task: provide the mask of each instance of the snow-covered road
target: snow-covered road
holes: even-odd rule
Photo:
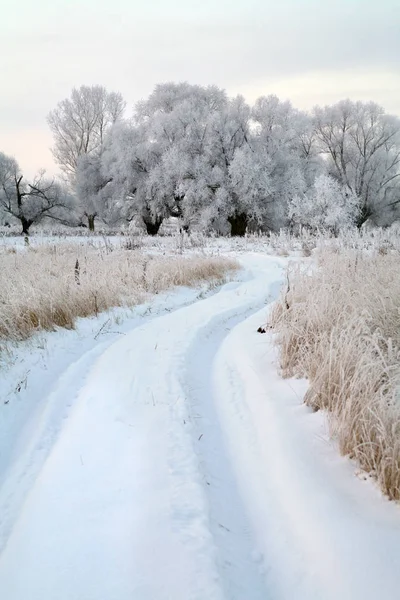
[[[276,297],[283,277],[282,260],[253,254],[241,258],[246,274],[241,281],[227,284],[215,295],[141,323],[111,344],[93,347],[60,376],[57,389],[43,400],[44,409],[34,444],[17,444],[18,456],[9,461],[0,490],[0,597],[9,600],[312,600],[395,598],[400,587],[400,509],[382,499],[374,487],[354,477],[354,466],[338,456],[325,435],[322,415],[311,413],[300,401],[306,382],[281,381],[277,373],[276,360],[270,336],[256,334],[257,326],[265,320],[267,305]],[[40,446],[46,447],[46,457],[38,461]],[[15,495],[18,511],[10,505]]]

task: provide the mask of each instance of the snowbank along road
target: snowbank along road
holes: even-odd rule
[[[33,428],[25,425],[7,456],[0,493],[0,597],[9,600],[323,600],[363,600],[398,597],[400,586],[400,510],[382,498],[373,486],[355,477],[353,465],[338,456],[327,438],[321,414],[312,414],[301,402],[306,382],[280,380],[270,335],[257,335],[256,329],[266,318],[269,303],[277,296],[283,277],[284,260],[253,254],[242,257],[242,281],[229,283],[211,297],[143,321],[111,344],[97,344],[66,369],[42,395],[40,420]]]

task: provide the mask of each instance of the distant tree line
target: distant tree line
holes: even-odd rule
[[[149,234],[156,234],[165,218],[177,217],[183,230],[189,231],[194,227],[223,234],[242,235],[247,231],[278,230],[282,227],[339,230],[349,227],[360,227],[367,221],[387,225],[397,219],[400,202],[400,120],[376,104],[345,100],[331,106],[317,107],[310,113],[300,111],[275,96],[260,97],[252,107],[240,96],[229,98],[223,89],[180,83],[158,84],[148,99],[137,104],[131,117],[125,118],[126,105],[121,95],[97,86],[77,88],[48,115],[48,122],[54,138],[53,154],[62,174],[59,181],[47,179],[42,172],[33,182],[25,182],[16,160],[0,153],[0,211],[20,221],[24,233],[28,233],[30,226],[46,217],[73,225],[83,224],[93,231],[97,220],[113,225],[135,221],[144,225]]]

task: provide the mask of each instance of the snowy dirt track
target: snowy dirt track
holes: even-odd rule
[[[300,403],[306,383],[280,380],[270,336],[256,334],[257,327],[266,320],[267,306],[277,295],[284,276],[282,260],[254,254],[241,257],[245,273],[240,282],[229,283],[213,296],[142,323],[107,347],[96,347],[61,376],[58,392],[48,397],[39,443],[49,447],[46,459],[35,465],[35,454],[21,442],[18,448],[25,461],[11,460],[0,486],[0,597],[9,600],[312,600],[396,598],[400,587],[400,509],[382,499],[374,487],[354,477],[353,466],[338,456],[325,435],[322,415],[312,413]],[[18,510],[10,510],[10,488],[19,499]],[[49,445],[48,431],[56,431]]]

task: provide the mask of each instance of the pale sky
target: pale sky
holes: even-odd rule
[[[297,108],[310,109],[316,104],[326,104],[345,98],[377,101],[389,112],[400,116],[400,0],[167,0],[0,0],[1,9],[0,20],[0,150],[16,157],[28,177],[42,166],[52,173],[57,171],[49,149],[52,139],[46,123],[46,115],[61,100],[68,96],[73,86],[101,84],[111,91],[120,91],[127,101],[129,115],[135,102],[149,95],[155,84],[168,81],[186,81],[203,85],[215,84],[226,89],[231,96],[241,92],[250,103],[259,96],[274,93],[283,99],[289,98]]]

